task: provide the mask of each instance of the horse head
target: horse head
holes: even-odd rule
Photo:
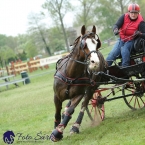
[[[86,27],[83,25],[81,29],[81,34],[82,36],[80,38],[80,49],[82,50],[80,54],[82,58],[83,56],[86,62],[87,60],[89,63],[89,69],[91,70],[95,70],[99,67],[100,61],[99,57],[97,51],[98,53],[98,50],[101,46],[101,42],[97,34],[96,33],[96,28],[94,25],[91,32],[90,31],[86,31]]]

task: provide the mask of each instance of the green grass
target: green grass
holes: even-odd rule
[[[5,145],[2,139],[3,133],[8,130],[12,130],[15,134],[19,133],[23,133],[24,136],[28,135],[34,137],[37,135],[35,134],[42,132],[43,135],[50,135],[53,129],[54,115],[53,92],[52,85],[53,87],[53,76],[54,64],[47,70],[39,70],[31,74],[27,74],[30,76],[35,75],[38,77],[30,77],[31,83],[26,85],[22,85],[16,89],[15,87],[5,91],[0,92],[0,145]],[[86,114],[85,115],[82,124],[80,128],[80,134],[77,134],[70,136],[69,131],[77,116],[80,109],[80,104],[76,109],[74,114],[68,125],[64,131],[64,137],[62,141],[55,143],[55,144],[60,145],[145,145],[145,109],[134,111],[130,110],[126,105],[122,98],[114,101],[108,102],[105,103],[106,119],[98,126],[91,126],[91,122]],[[46,140],[34,142],[34,140],[22,142],[18,141],[18,137],[16,135],[14,145],[31,145],[35,144],[44,145],[54,144],[50,141]],[[47,72],[46,74],[38,76],[36,75]],[[64,102],[63,107],[65,106],[66,102]]]

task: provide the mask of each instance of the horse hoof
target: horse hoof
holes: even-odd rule
[[[77,126],[72,126],[71,131],[70,129],[70,134],[77,133],[79,133],[79,128],[75,127]]]
[[[60,141],[63,137],[62,132],[60,132],[56,129],[54,130],[53,131],[50,136],[49,139],[54,142],[56,142]]]

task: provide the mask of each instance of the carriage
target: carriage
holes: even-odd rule
[[[145,48],[144,46],[145,42],[143,41],[141,45],[143,50],[131,55],[130,62],[130,66],[126,67],[121,67],[121,58],[115,61],[113,65],[108,67],[106,62],[103,56],[98,49],[100,48],[101,44],[99,37],[96,33],[96,28],[94,25],[91,32],[86,30],[85,26],[82,26],[81,31],[81,35],[75,41],[72,47],[72,50],[69,55],[59,60],[56,64],[56,71],[54,75],[54,85],[53,87],[54,91],[55,115],[54,129],[50,136],[50,141],[57,142],[63,138],[63,132],[75,110],[75,107],[83,100],[80,111],[78,117],[72,127],[69,133],[79,133],[79,128],[83,118],[85,110],[92,121],[95,121],[99,111],[99,116],[102,121],[105,117],[105,111],[104,102],[122,98],[123,98],[127,106],[132,109],[137,109],[141,108],[145,106],[145,98],[144,94],[145,90]],[[62,104],[64,100],[70,100],[66,106],[65,111],[61,114]],[[123,94],[120,96],[114,96],[116,92],[120,92]]]
[[[114,100],[122,98],[128,107],[133,110],[139,109],[145,107],[145,94],[144,96],[145,90],[145,53],[144,49],[143,51],[136,53],[132,54],[130,58],[130,66],[122,68],[120,65],[121,61],[121,58],[118,58],[119,62],[114,62],[114,65],[110,66],[107,70],[107,74],[99,72],[101,73],[99,75],[105,76],[107,81],[102,82],[98,82],[101,86],[96,90],[93,96],[88,105],[86,110],[90,119],[94,122],[97,118],[97,114],[98,115],[97,111],[99,111],[99,115],[101,120],[104,120],[105,116],[105,109],[104,104],[105,102]],[[116,92],[117,93],[120,92],[123,94],[120,96],[115,96]],[[104,86],[108,85],[107,86],[107,87]]]

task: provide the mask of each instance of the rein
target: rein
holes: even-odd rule
[[[132,35],[127,37],[123,39],[120,39],[123,41],[134,36],[137,36],[134,34]],[[111,40],[113,38],[117,36],[113,36],[110,38],[106,40]],[[106,47],[100,49],[100,50],[108,48],[108,46]],[[116,39],[115,43],[117,41]],[[112,45],[114,45],[113,43]],[[120,32],[120,31],[119,30],[119,32]],[[111,46],[111,45],[110,44],[110,46]]]

